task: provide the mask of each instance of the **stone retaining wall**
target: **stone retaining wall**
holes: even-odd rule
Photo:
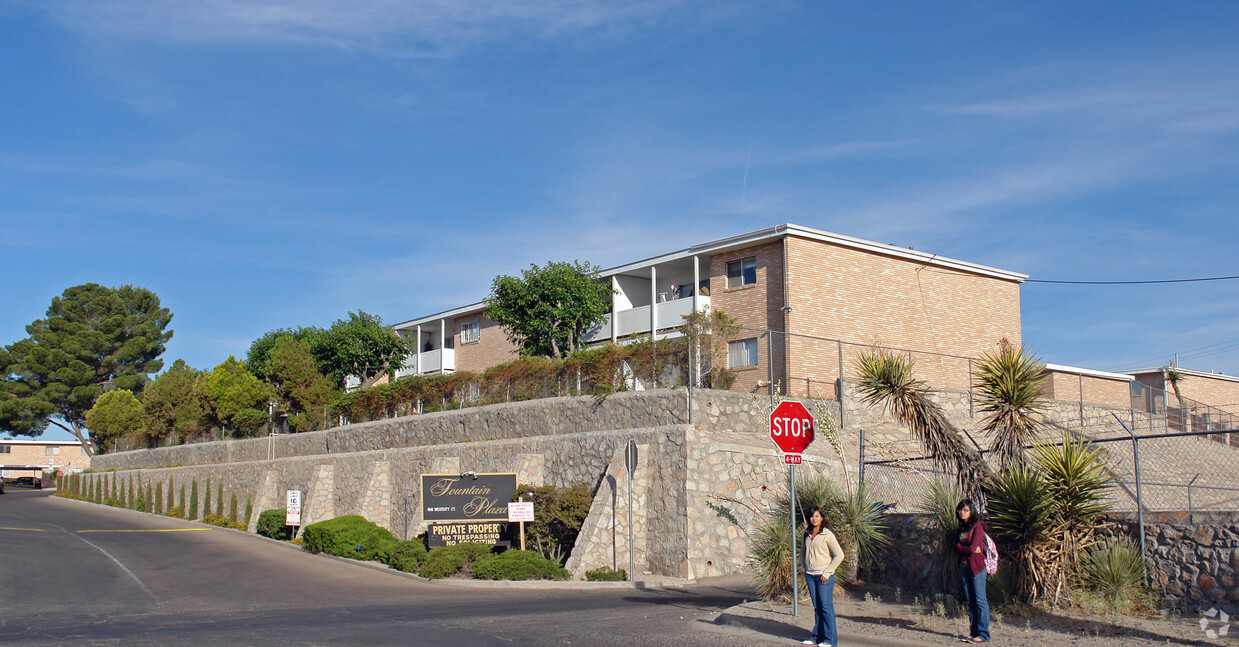
[[[1144,514],[1146,546],[1153,582],[1163,593],[1163,606],[1186,612],[1202,611],[1214,607],[1239,619],[1239,513],[1205,513],[1165,512]],[[1138,524],[1134,514],[1121,518],[1131,537],[1138,537]]]
[[[274,458],[344,454],[388,449],[568,434],[613,429],[628,429],[683,424],[689,422],[685,389],[624,392],[604,397],[564,397],[468,408],[353,424],[327,430],[253,439],[202,443],[106,454],[94,457],[92,467],[102,470],[262,461]],[[744,394],[730,394],[738,399],[748,399]]]

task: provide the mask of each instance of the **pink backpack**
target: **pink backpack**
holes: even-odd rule
[[[985,537],[986,542],[985,557],[985,562],[986,574],[991,575],[996,574],[998,566],[998,552],[995,544],[990,536],[986,532]]]

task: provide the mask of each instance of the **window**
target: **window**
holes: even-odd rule
[[[60,454],[60,446],[45,446],[45,455],[56,455]]]
[[[474,343],[480,341],[480,325],[479,321],[475,320],[461,324],[461,343]]]
[[[730,289],[756,284],[756,257],[749,257],[735,261],[731,261],[727,263],[727,287]]]
[[[0,454],[6,454],[11,453],[11,446],[5,445],[0,445]]]
[[[752,338],[743,340],[735,341],[729,343],[729,366],[734,369],[739,368],[756,366],[758,361],[757,338]]]

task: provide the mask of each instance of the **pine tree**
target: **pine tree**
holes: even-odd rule
[[[180,488],[179,499],[179,508],[180,512],[179,517],[182,518],[186,518],[187,513],[186,502],[186,493],[184,484],[182,484]]]
[[[253,508],[252,503],[252,499],[247,499],[247,502],[245,510],[245,522],[247,530],[251,520]]]
[[[162,481],[155,483],[154,489],[154,493],[152,501],[152,512],[158,514],[162,514],[163,498]]]
[[[234,523],[237,522],[238,502],[237,497],[234,492],[231,496],[229,511],[229,520]]]
[[[186,518],[193,520],[198,519],[198,508],[199,504],[198,487],[196,479],[194,479],[191,484],[189,508]]]
[[[174,496],[174,483],[172,479],[169,479],[169,483],[167,491],[168,492],[167,505],[165,509],[165,513],[169,512],[175,507]]]
[[[204,498],[202,516],[204,519],[212,514],[212,506],[210,482],[208,478],[204,491]]]

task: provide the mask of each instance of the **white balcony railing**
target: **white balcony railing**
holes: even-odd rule
[[[615,337],[620,338],[632,335],[650,332],[650,305],[619,311],[615,314]],[[655,304],[657,321],[659,329],[682,326],[684,317],[692,312],[693,298],[684,298]],[[586,333],[585,338],[586,343],[600,342],[610,339],[613,323],[609,313],[600,324]],[[697,300],[699,309],[708,309],[710,302],[709,297],[699,296]]]
[[[404,363],[396,372],[396,379],[411,375],[445,372],[451,372],[455,370],[454,349],[448,348],[420,352],[421,364],[420,371],[417,362],[419,354],[415,354],[407,356]]]

